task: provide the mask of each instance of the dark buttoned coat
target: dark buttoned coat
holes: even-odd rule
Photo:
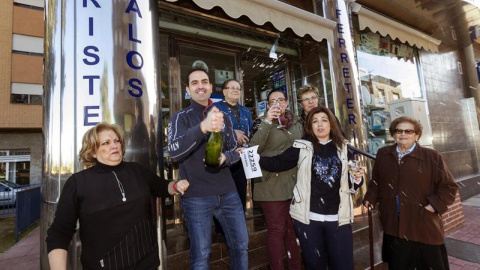
[[[380,217],[384,232],[389,235],[410,240],[432,245],[440,245],[444,243],[444,230],[441,215],[448,211],[448,206],[454,202],[458,187],[444,160],[443,156],[434,150],[417,145],[411,153],[403,157],[399,163],[395,145],[382,147],[378,152],[371,179],[364,200],[374,204],[379,203]],[[429,204],[437,211],[433,213],[424,208]]]

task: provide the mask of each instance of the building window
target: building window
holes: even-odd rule
[[[12,83],[11,98],[11,103],[23,104],[27,104],[42,105],[43,99],[43,86],[39,84],[14,83]]]
[[[22,94],[11,94],[11,103],[17,103],[24,104],[28,104],[28,96],[30,95]]]
[[[44,38],[24,35],[18,34],[13,34],[12,39],[13,37],[12,44],[12,51],[25,52],[38,54],[43,55],[44,51]]]
[[[409,116],[418,120],[420,116],[412,115],[404,109],[414,102],[424,101],[424,93],[421,81],[420,70],[418,63],[418,50],[414,47],[396,40],[392,40],[389,36],[383,37],[379,34],[368,31],[357,32],[355,37],[358,61],[362,100],[364,107],[364,114],[363,116],[368,123],[368,149],[371,153],[376,154],[378,149],[386,145],[394,143],[393,138],[388,130],[392,120],[400,116]],[[405,110],[400,112],[399,108]]]
[[[16,149],[14,150],[0,150],[0,180],[5,180],[22,185],[30,184],[30,149]]]
[[[29,104],[40,105],[44,104],[43,103],[43,96],[39,95],[29,95]]]
[[[11,103],[23,104],[38,105],[42,105],[43,99],[43,97],[39,95],[18,94],[17,94],[11,94]]]

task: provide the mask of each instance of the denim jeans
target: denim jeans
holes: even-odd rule
[[[222,195],[204,197],[182,198],[182,205],[186,220],[190,242],[190,269],[209,269],[209,259],[211,251],[212,231],[212,219],[214,215],[219,222],[225,234],[226,241],[229,249],[230,263],[230,269],[237,269],[241,270],[248,269],[248,236],[243,208],[237,192],[233,191]]]

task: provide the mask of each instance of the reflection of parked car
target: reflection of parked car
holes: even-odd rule
[[[4,206],[15,205],[16,203],[16,193],[21,190],[23,186],[14,183],[6,180],[0,180],[0,206]]]

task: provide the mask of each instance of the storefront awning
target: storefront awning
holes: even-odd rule
[[[221,7],[231,18],[238,18],[243,15],[248,16],[256,25],[262,25],[269,21],[278,31],[283,31],[287,28],[291,28],[298,36],[302,37],[308,34],[315,40],[319,42],[325,39],[333,46],[334,33],[333,31],[336,26],[335,22],[306,11],[287,4],[277,0],[236,0],[232,1],[218,0],[193,0],[198,6],[209,11],[216,6]],[[168,2],[175,2],[179,0],[165,0]]]
[[[422,32],[388,18],[370,10],[365,8],[362,6],[357,13],[358,13],[360,30],[363,30],[368,27],[373,32],[377,32],[383,36],[389,35],[393,39],[398,39],[402,42],[407,42],[411,45],[414,45],[418,48],[422,48],[429,51],[438,52],[438,46],[441,42],[441,40],[436,39]]]

